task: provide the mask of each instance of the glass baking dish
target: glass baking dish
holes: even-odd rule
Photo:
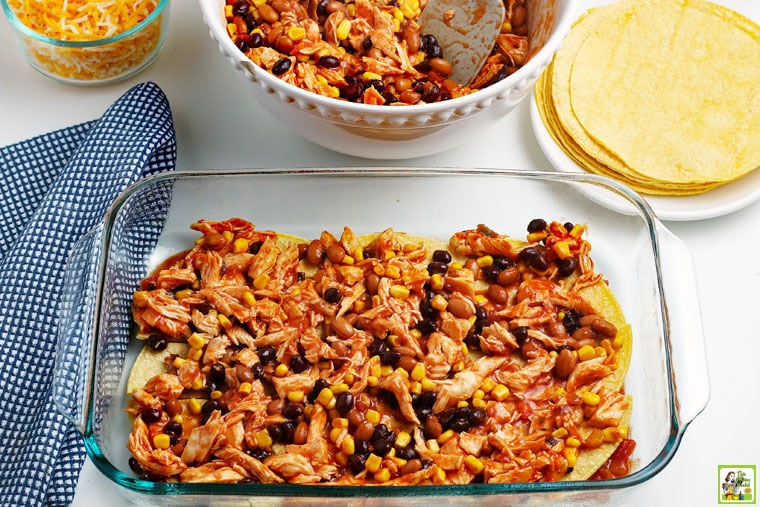
[[[627,187],[596,175],[469,169],[342,169],[335,170],[313,169],[159,174],[131,186],[116,200],[102,222],[79,242],[69,261],[58,346],[54,391],[57,408],[81,431],[90,460],[133,502],[165,505],[224,504],[269,505],[294,501],[372,505],[436,503],[443,501],[477,505],[528,504],[566,502],[593,503],[616,500],[663,469],[672,458],[689,423],[705,408],[709,397],[709,382],[693,263],[688,249],[655,218],[647,204]],[[445,240],[452,233],[483,223],[501,233],[522,237],[527,223],[534,217],[587,224],[596,269],[605,275],[633,328],[634,348],[624,389],[634,398],[630,434],[637,442],[632,473],[622,478],[602,481],[390,487],[310,486],[247,484],[202,484],[154,482],[139,479],[129,470],[126,446],[129,424],[125,413],[127,376],[140,345],[130,339],[131,295],[141,280],[166,257],[189,247],[198,234],[188,228],[197,219],[221,220],[232,217],[246,218],[258,227],[310,238],[349,225],[357,235],[392,227],[396,230]]]

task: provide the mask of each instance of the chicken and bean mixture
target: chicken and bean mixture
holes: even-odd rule
[[[346,226],[339,237],[327,231],[310,242],[259,229],[242,218],[216,222],[201,220],[190,226],[201,234],[191,249],[170,258],[145,279],[133,298],[133,315],[148,350],[163,351],[163,371],[132,391],[128,411],[133,421],[128,443],[133,471],[145,479],[191,482],[406,485],[549,481],[562,479],[594,449],[627,440],[627,412],[631,404],[615,374],[626,367],[620,357],[627,338],[580,294],[586,288],[606,283],[593,267],[584,225],[532,220],[525,241],[502,235],[483,225],[454,234],[448,244],[387,230],[372,236],[358,237]],[[623,465],[605,469],[605,478],[625,471]]]
[[[427,0],[227,0],[225,11],[228,33],[235,44],[256,64],[289,83],[324,96],[373,105],[430,103],[462,96],[490,85],[512,74],[528,60],[528,0],[505,0],[506,18],[491,55],[474,81],[467,86],[448,79],[452,69],[435,37],[422,32],[417,20]]]

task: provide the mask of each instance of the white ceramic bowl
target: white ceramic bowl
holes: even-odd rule
[[[429,104],[390,107],[354,103],[322,96],[286,83],[253,63],[237,48],[227,34],[223,0],[200,0],[201,9],[212,38],[218,42],[220,50],[240,74],[261,106],[273,117],[300,136],[317,144],[345,154],[376,159],[392,159],[411,158],[435,154],[466,142],[510,111],[527,96],[532,86],[560,46],[572,23],[576,9],[576,0],[532,0],[529,4],[531,58],[521,69],[501,81],[467,96]]]

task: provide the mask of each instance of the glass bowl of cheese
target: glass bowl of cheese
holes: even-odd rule
[[[163,47],[168,31],[170,0],[0,0],[2,7],[15,31],[17,42],[24,57],[32,67],[44,75],[58,82],[77,85],[96,85],[110,83],[128,78],[142,70],[155,60]]]

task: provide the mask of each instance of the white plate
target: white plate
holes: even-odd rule
[[[743,178],[704,193],[691,196],[658,196],[642,195],[661,220],[682,221],[707,219],[731,213],[760,200],[760,170],[756,170]],[[540,117],[533,94],[530,98],[530,112],[533,131],[542,150],[556,170],[563,172],[586,172],[571,159],[567,155],[556,143],[547,130]],[[719,0],[715,2],[731,8],[752,19],[756,22],[760,22],[760,2],[744,2],[737,0]],[[607,4],[610,0],[595,0],[583,3],[582,11],[590,7]],[[609,205],[614,208],[616,203],[610,201]]]

